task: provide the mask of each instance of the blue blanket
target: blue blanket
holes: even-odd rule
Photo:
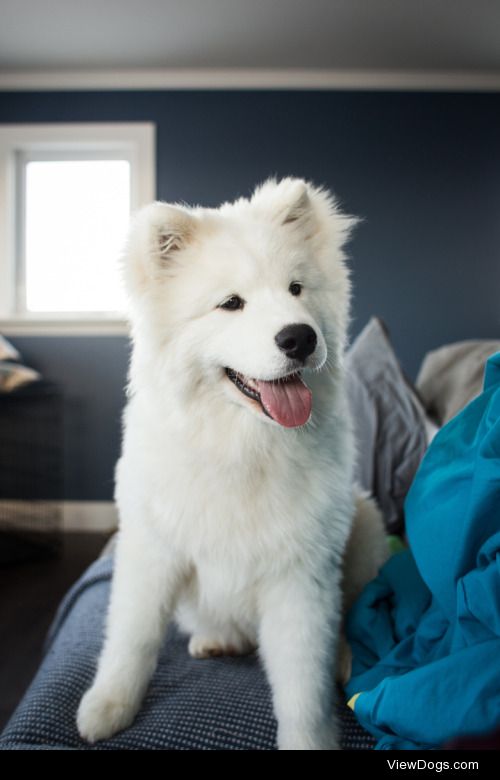
[[[376,580],[369,584],[349,614],[347,630],[354,654],[353,675],[346,689],[352,706],[362,725],[378,738],[377,749],[433,748],[458,735],[483,733],[500,724],[500,352],[487,361],[483,392],[437,434],[421,465],[404,506],[410,550],[395,555],[384,567]]]

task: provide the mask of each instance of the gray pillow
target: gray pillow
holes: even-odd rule
[[[28,367],[20,364],[21,355],[10,342],[0,335],[0,393],[6,393],[15,390],[28,383],[40,380],[41,377],[39,373]]]
[[[458,413],[471,401],[481,393],[483,386],[485,364],[489,357],[500,350],[500,340],[468,340],[443,346],[430,352],[425,356],[416,381],[418,391],[428,412],[439,424],[444,425]]]
[[[13,345],[2,336],[0,334],[0,360],[13,360],[17,361],[20,360],[20,355]]]
[[[387,528],[390,533],[402,533],[404,529],[403,503],[427,446],[424,410],[410,383],[405,377],[390,341],[386,328],[378,318],[372,318],[350,348],[346,359],[349,396],[356,434],[358,454],[355,475],[358,484],[376,498],[383,513]]]

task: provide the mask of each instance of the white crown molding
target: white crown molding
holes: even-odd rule
[[[500,72],[460,72],[390,71],[362,70],[356,71],[276,69],[136,69],[134,70],[70,71],[8,71],[0,72],[0,90],[7,91],[50,90],[176,90],[191,89],[208,90],[212,89],[315,90],[382,90],[447,91],[500,91]]]

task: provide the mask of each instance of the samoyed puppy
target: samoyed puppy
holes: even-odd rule
[[[341,586],[344,559],[353,562],[345,577],[350,600],[376,572],[383,558],[383,530],[378,512],[368,500],[356,498],[352,482],[354,443],[345,390],[343,360],[349,309],[350,286],[342,249],[356,220],[342,213],[331,194],[301,179],[268,180],[250,197],[213,209],[156,203],[140,211],[133,223],[124,260],[124,272],[130,303],[133,345],[122,454],[116,469],[116,494],[120,523],[105,640],[94,682],[81,701],[77,718],[80,735],[91,743],[111,736],[133,722],[154,671],[168,622],[174,620],[190,636],[188,650],[196,658],[245,653],[257,647],[272,689],[280,749],[327,749],[339,747],[334,715],[336,673],[348,674],[348,651],[337,661],[343,604]],[[355,523],[355,543],[344,556]]]

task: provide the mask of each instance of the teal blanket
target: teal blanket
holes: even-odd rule
[[[437,434],[423,460],[406,501],[405,514],[410,549],[391,557],[375,581],[369,584],[348,615],[347,631],[354,655],[353,674],[346,688],[350,703],[363,726],[378,738],[377,749],[435,748],[457,735],[487,732],[500,724],[500,352],[487,361],[483,392]]]

